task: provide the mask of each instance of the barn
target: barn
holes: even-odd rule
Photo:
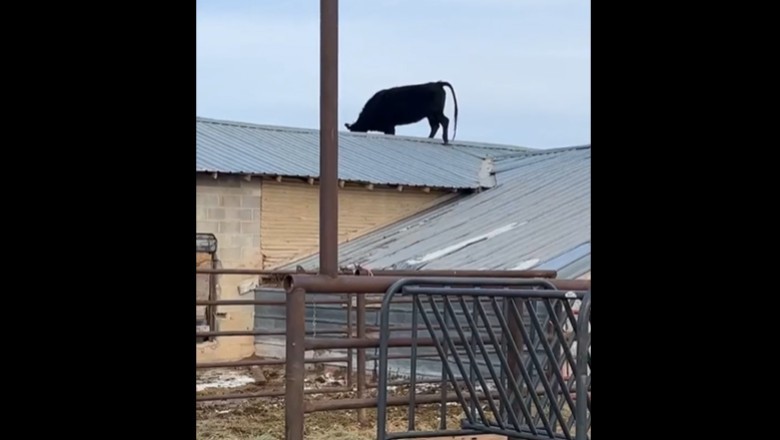
[[[447,200],[432,208],[362,235],[339,248],[340,265],[359,265],[370,270],[512,270],[540,269],[557,271],[559,279],[591,279],[591,147],[587,145],[547,150],[506,152],[493,157],[495,183],[491,188]],[[307,304],[306,329],[311,332],[335,330],[347,326],[344,306],[329,304]],[[284,307],[264,305],[255,309],[255,329],[285,329]],[[284,357],[284,338],[256,337],[256,353],[273,357]],[[398,325],[411,325],[411,308],[407,305],[391,305],[391,321]],[[282,270],[300,266],[308,270],[316,270],[319,262],[318,253],[290,261]],[[265,299],[284,299],[284,290],[274,286],[260,286],[255,297]],[[422,374],[440,374],[441,362],[419,360],[418,365]],[[409,359],[390,360],[389,368],[400,375],[409,371]],[[378,305],[366,313],[366,323],[376,329],[379,324]],[[346,356],[345,350],[319,354],[324,357]],[[395,337],[410,337],[411,333],[395,332]],[[399,349],[398,353],[408,353],[408,349]]]
[[[316,253],[319,242],[319,130],[273,126],[197,117],[196,125],[196,221],[198,265],[233,268],[286,269],[291,262]],[[455,142],[446,146],[434,139],[339,132],[339,243],[350,243],[419,215],[435,210],[476,193],[487,193],[497,185],[495,167],[499,158],[535,151],[524,147],[468,142]],[[201,275],[198,280],[197,298],[206,299],[210,295],[223,299],[239,299],[254,294],[258,277],[231,275]],[[198,362],[237,360],[255,354],[255,339],[249,336],[220,338],[198,343]],[[220,330],[251,330],[255,323],[254,308],[245,306],[222,306],[205,324]],[[206,311],[201,306],[197,314],[206,317]]]

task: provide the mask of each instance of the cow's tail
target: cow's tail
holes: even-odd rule
[[[454,106],[454,126],[452,139],[454,142],[457,130],[458,108],[457,100],[455,92],[453,86],[449,82],[443,81],[439,81],[440,85],[449,87],[451,91],[453,96]]]

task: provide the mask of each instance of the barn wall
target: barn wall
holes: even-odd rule
[[[262,251],[265,260],[264,268],[277,267],[297,257],[317,252],[319,244],[319,185],[310,185],[305,182],[277,182],[273,180],[263,181],[261,221],[261,228],[263,232]],[[393,188],[376,188],[369,190],[362,186],[348,184],[339,190],[339,241],[353,239],[371,230],[404,218],[429,207],[438,199],[451,193],[435,191],[428,193],[416,188],[408,188],[400,192]]]
[[[261,197],[261,184],[259,180],[247,181],[235,176],[219,176],[216,180],[209,174],[200,174],[196,180],[196,223],[197,233],[213,233],[217,238],[217,257],[224,268],[261,267],[260,240],[261,236],[260,219]],[[206,362],[238,360],[254,354],[254,338],[250,336],[218,338],[214,341],[200,343],[197,347],[197,362]],[[250,306],[220,306],[217,310],[217,322],[218,330],[252,330],[254,321],[254,308]],[[253,277],[242,275],[219,275],[217,279],[217,291],[219,299],[246,299],[245,295],[239,294],[239,284]]]

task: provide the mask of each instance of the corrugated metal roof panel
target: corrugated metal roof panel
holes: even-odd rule
[[[510,155],[496,160],[496,186],[403,221],[340,246],[339,265],[359,264],[374,269],[461,269],[488,270],[529,269],[543,267],[560,271],[559,277],[573,278],[590,271],[590,227],[591,223],[590,200],[590,145],[553,151]],[[290,267],[300,264],[308,269],[317,268],[317,255],[292,263]]]
[[[383,184],[453,188],[480,188],[479,173],[485,158],[521,151],[532,151],[526,148],[465,142],[457,142],[446,146],[435,139],[339,132],[339,179]],[[197,117],[196,122],[196,170],[206,172],[260,174],[305,177],[319,177],[319,130],[257,125]]]

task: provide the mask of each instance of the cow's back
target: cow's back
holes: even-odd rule
[[[359,125],[361,130],[371,130],[384,131],[396,126],[415,123],[426,117],[442,112],[446,95],[444,90],[439,83],[426,83],[424,84],[410,85],[384,89],[377,92],[367,101],[355,125]]]
[[[390,89],[384,90],[381,100],[382,112],[388,121],[398,125],[414,123],[424,118],[430,114],[432,109],[436,107],[438,101],[443,101],[443,89],[435,84],[424,84],[422,85],[402,86]]]

